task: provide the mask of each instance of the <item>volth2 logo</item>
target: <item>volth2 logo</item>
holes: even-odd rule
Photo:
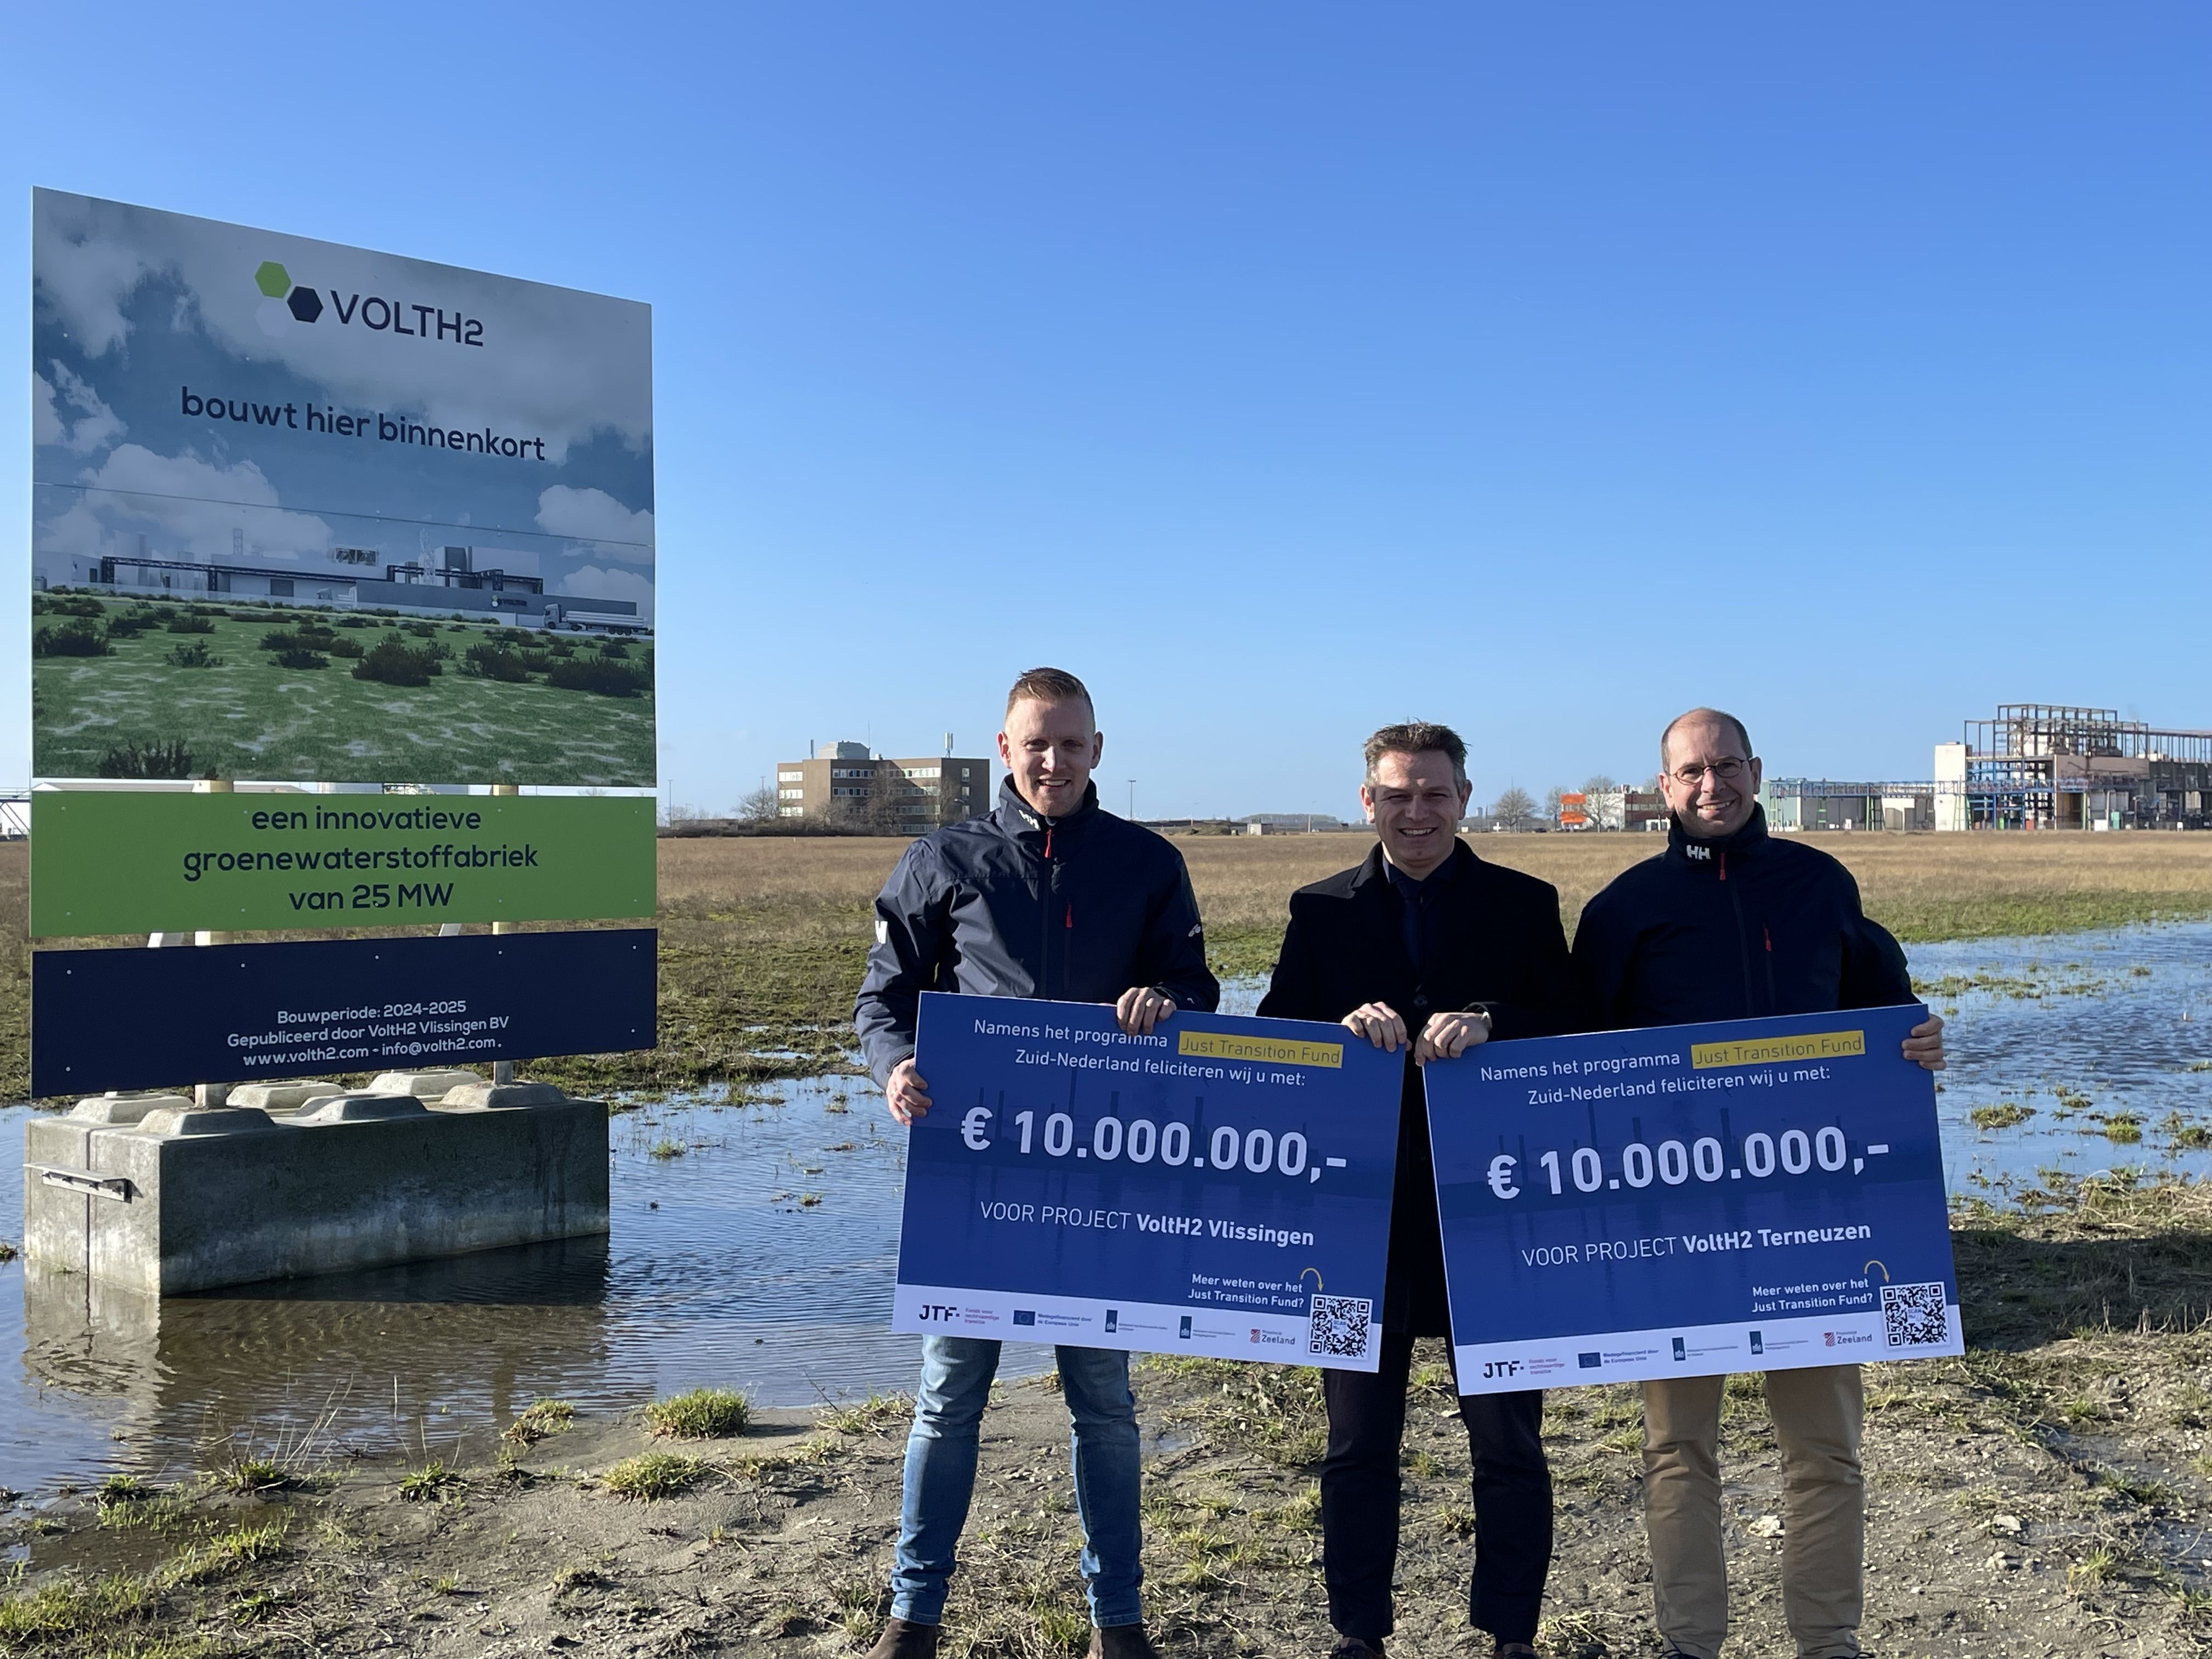
[[[343,295],[330,289],[326,304],[324,290],[294,283],[285,265],[275,261],[264,261],[257,268],[253,281],[264,297],[256,315],[263,331],[274,337],[288,331],[294,323],[316,325],[327,309],[343,326],[357,324],[373,331],[481,348],[483,344],[483,322],[456,312],[450,315],[440,307],[357,293]],[[407,325],[411,313],[416,325]]]

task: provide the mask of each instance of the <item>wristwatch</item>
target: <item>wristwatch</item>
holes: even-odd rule
[[[1462,1012],[1479,1016],[1483,1024],[1486,1040],[1494,1036],[1494,1018],[1487,1005],[1481,1002],[1471,1005]]]

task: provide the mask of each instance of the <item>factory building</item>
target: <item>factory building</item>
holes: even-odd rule
[[[1966,721],[1962,741],[1938,745],[1935,751],[1939,829],[2022,828],[2090,830],[2212,828],[2212,732],[2159,729],[2107,708],[2021,703],[2000,705],[1992,719]]]
[[[2212,829],[2212,732],[2154,727],[2108,708],[2034,703],[2000,704],[1992,718],[1965,721],[1962,739],[1935,746],[1932,780],[1910,782],[1850,782],[1802,779],[1770,779],[1760,790],[1769,823],[1777,830],[1891,829],[1954,832],[1992,829],[2103,830]]]
[[[151,556],[142,549],[138,555],[72,556],[70,586],[124,597],[259,599],[343,609],[386,610],[434,616],[481,617],[524,626],[631,634],[650,631],[634,601],[545,593],[542,578],[514,573],[486,562],[501,556],[497,550],[447,545],[428,558],[378,565],[380,556],[366,549],[333,548],[330,570]]]

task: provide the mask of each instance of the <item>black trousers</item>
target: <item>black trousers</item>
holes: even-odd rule
[[[1400,1533],[1400,1460],[1413,1342],[1411,1335],[1385,1334],[1376,1374],[1330,1369],[1323,1374],[1330,1433],[1321,1480],[1325,1577],[1332,1626],[1340,1633],[1378,1644],[1394,1630],[1391,1590]],[[1459,1403],[1471,1450],[1477,1546],[1470,1595],[1470,1622],[1501,1643],[1534,1643],[1553,1548],[1553,1516],[1551,1480],[1540,1439],[1541,1391],[1462,1396]]]

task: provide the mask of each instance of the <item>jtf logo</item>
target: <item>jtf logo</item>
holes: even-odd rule
[[[1492,1379],[1517,1376],[1523,1370],[1523,1362],[1517,1360],[1486,1361],[1481,1370],[1484,1377]]]
[[[922,1304],[917,1316],[921,1321],[951,1322],[955,1316],[957,1310],[954,1306],[941,1304]]]

